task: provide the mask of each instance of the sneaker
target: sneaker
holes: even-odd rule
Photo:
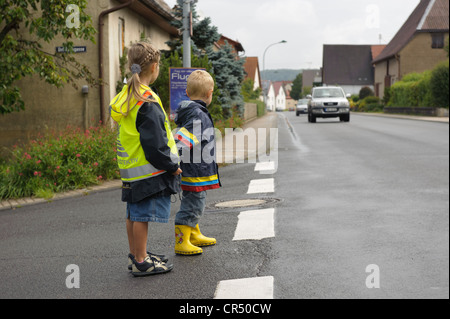
[[[161,263],[167,263],[169,259],[164,255],[160,255],[151,253],[152,252],[147,252],[147,254]],[[129,254],[128,257],[128,270],[131,271],[134,257],[132,254]]]
[[[138,263],[133,257],[132,271],[132,275],[136,277],[141,277],[154,275],[161,274],[169,272],[173,269],[173,264],[168,264],[160,262],[152,258],[148,255],[142,263]]]

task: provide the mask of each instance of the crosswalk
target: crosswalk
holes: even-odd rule
[[[214,299],[273,299],[274,281],[274,276],[264,276],[266,277],[243,278],[220,281],[216,288]],[[243,241],[247,240],[256,241],[265,239],[275,237],[275,208],[245,211],[241,212],[238,217],[238,222],[233,239],[233,241]],[[275,178],[264,178],[260,179],[251,180],[248,189],[247,194],[269,194],[275,192]],[[265,175],[275,173],[275,162],[256,163],[255,170]]]

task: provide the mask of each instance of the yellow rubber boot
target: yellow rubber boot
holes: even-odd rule
[[[176,239],[175,248],[175,253],[179,255],[198,255],[203,253],[202,249],[193,245],[190,241],[191,233],[193,228],[188,226],[182,225],[175,225],[175,235]]]
[[[192,244],[196,246],[201,247],[211,246],[216,244],[216,239],[214,238],[209,238],[203,235],[200,230],[198,223],[195,228],[192,228],[192,230],[190,240]]]

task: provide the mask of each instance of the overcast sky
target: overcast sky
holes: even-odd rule
[[[201,15],[211,18],[214,25],[218,27],[220,33],[229,38],[239,41],[244,47],[246,56],[259,56],[260,66],[263,70],[263,55],[265,50],[269,45],[286,39],[288,43],[274,46],[267,51],[266,58],[266,69],[277,69],[281,68],[296,69],[318,68],[322,66],[322,52],[324,44],[380,44],[379,36],[382,35],[381,44],[387,44],[397,32],[421,0],[198,0],[197,9]],[[173,7],[177,0],[165,0],[168,5]]]

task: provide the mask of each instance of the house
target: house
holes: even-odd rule
[[[88,92],[83,93],[81,88],[86,84],[82,79],[76,82],[80,89],[76,90],[71,86],[66,84],[63,88],[57,88],[42,81],[39,77],[24,78],[17,82],[21,90],[25,105],[24,111],[4,115],[0,117],[0,145],[8,147],[20,142],[24,142],[48,129],[53,130],[62,130],[68,125],[74,127],[87,128],[101,121],[109,121],[109,102],[116,94],[116,84],[124,80],[120,72],[119,59],[124,53],[124,48],[142,39],[146,39],[160,49],[170,49],[165,43],[169,40],[179,35],[179,30],[171,26],[170,22],[175,19],[169,6],[162,0],[104,0],[87,2],[86,14],[91,17],[93,26],[98,28],[96,43],[77,39],[73,40],[75,46],[83,48],[74,56],[79,62],[88,66],[94,76],[104,79],[104,84],[99,87],[90,87]],[[61,38],[56,38],[49,43],[42,41],[42,50],[50,53],[54,52],[62,45]],[[24,34],[24,39],[29,35]]]
[[[287,109],[287,106],[286,101],[287,97],[284,85],[284,82],[280,81],[279,81],[271,83],[273,87],[275,98],[275,102],[274,109],[272,110],[279,111],[283,111]]]
[[[238,57],[240,56],[240,52],[245,53],[245,51],[242,45],[239,41],[236,41],[222,35],[221,34],[221,38],[218,41],[214,43],[213,50],[218,51],[219,51],[221,47],[225,45],[227,43],[232,46],[233,50],[232,50],[234,54]]]
[[[376,54],[379,48],[369,45],[324,45],[323,54],[323,86],[332,86],[336,85],[342,87],[347,94],[358,94],[363,87],[370,87],[373,91],[374,87],[374,68],[372,64],[374,52]]]
[[[305,88],[310,88],[314,87],[316,83],[321,83],[322,81],[322,71],[319,69],[306,69],[308,70],[303,70],[302,85],[302,91],[305,91]]]
[[[449,0],[421,0],[421,1],[395,36],[379,55],[372,62],[375,68],[375,92],[378,97],[383,98],[385,89],[391,86],[405,75],[409,73],[416,72],[420,73],[432,69],[440,62],[447,59],[447,54],[444,49],[446,39],[449,37]]]
[[[297,101],[292,98],[290,94],[290,93],[292,90],[293,86],[293,82],[291,81],[283,81],[283,85],[286,96],[286,108],[284,109],[293,110],[296,108]]]
[[[253,90],[262,89],[262,85],[261,78],[259,63],[258,57],[247,57],[245,58],[246,60],[244,66],[246,76],[245,80],[249,79],[253,80],[254,85]]]
[[[276,97],[275,90],[274,86],[272,82],[265,80],[263,86],[264,84],[264,89],[266,93],[266,97],[265,95],[266,100],[266,104],[267,110],[271,111],[275,111],[276,109]]]

